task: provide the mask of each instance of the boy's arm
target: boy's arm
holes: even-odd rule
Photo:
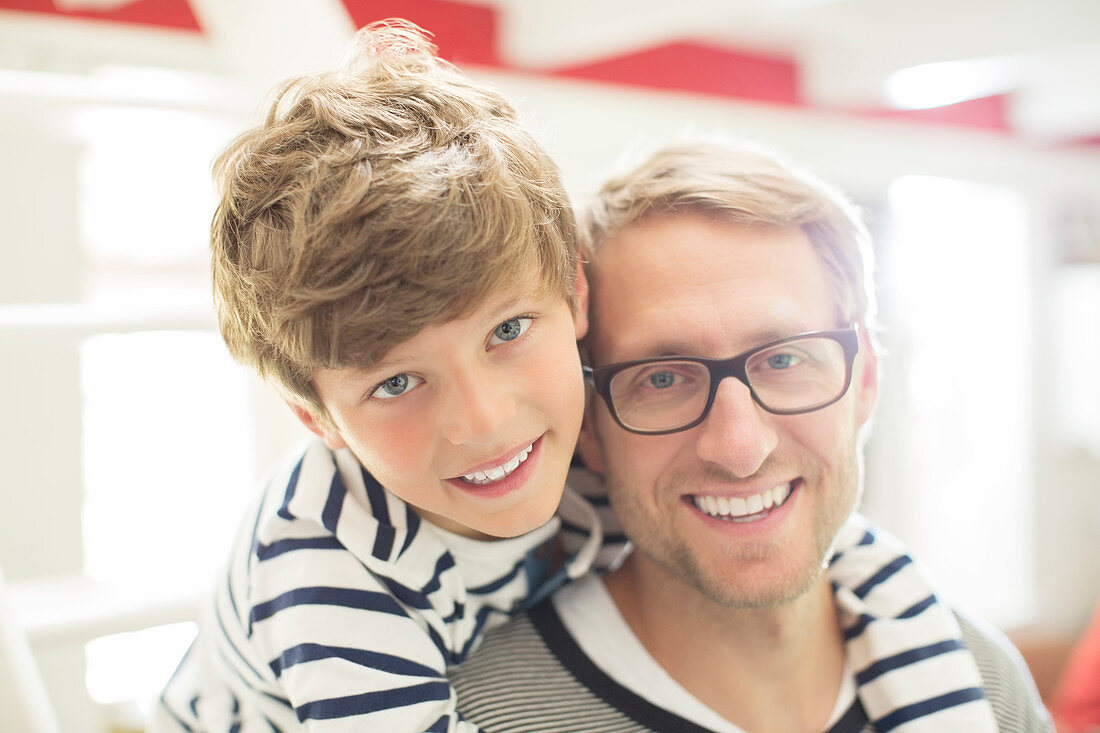
[[[204,648],[192,647],[173,677],[173,682],[150,714],[149,729],[157,732],[230,729],[295,729],[297,723],[312,731],[384,730],[399,733],[443,732],[476,733],[478,727],[463,720],[456,709],[456,694],[444,674],[446,651],[441,634],[415,620],[380,581],[359,568],[356,584],[299,587],[284,591],[268,602],[255,604],[249,613],[251,632],[239,622],[227,583],[217,601],[216,622],[207,626],[224,632]],[[222,680],[227,686],[204,687],[203,678]]]
[[[350,553],[337,560],[344,568],[330,566],[318,573],[315,565],[308,577],[310,584],[288,589],[253,607],[250,615],[253,642],[293,708],[297,718],[310,731],[381,730],[403,733],[441,732],[475,733],[478,727],[464,721],[457,711],[457,696],[445,674],[451,649],[456,642],[456,619],[432,619],[433,609],[427,608],[419,620],[395,596],[401,594],[405,603],[416,602],[415,592],[407,593],[392,581],[384,581],[366,571]]]
[[[491,562],[474,542],[448,538],[408,521],[412,535],[390,537],[380,552],[372,518],[340,493],[335,493],[345,510],[325,528],[312,516],[333,519],[326,512],[336,502],[332,497],[342,483],[354,480],[355,471],[344,471],[340,482],[328,455],[302,461],[292,500],[277,490],[259,510],[261,519],[245,522],[211,613],[202,624],[213,653],[203,653],[206,680],[222,680],[229,693],[204,694],[195,706],[202,720],[287,721],[277,729],[294,729],[298,723],[311,730],[455,731],[469,733],[478,730],[457,712],[457,696],[446,676],[447,668],[463,659],[492,622],[528,595],[537,574],[527,565],[558,524],[520,542],[504,541],[494,546]],[[587,567],[599,547],[598,523],[591,519],[592,535],[566,564],[570,578]],[[390,517],[412,512],[395,503],[386,507]]]

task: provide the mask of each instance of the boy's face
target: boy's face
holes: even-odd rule
[[[578,315],[575,320],[562,296],[541,293],[541,279],[535,273],[507,289],[489,294],[472,315],[425,328],[397,346],[371,368],[320,369],[315,377],[316,388],[336,427],[325,427],[303,410],[292,405],[301,420],[333,450],[347,446],[382,485],[414,507],[421,517],[455,533],[478,538],[518,536],[545,523],[557,509],[582,418],[585,390],[575,341],[585,335],[587,289],[581,273],[577,281]]]

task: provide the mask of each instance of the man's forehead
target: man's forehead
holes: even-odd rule
[[[609,328],[599,330],[593,334],[599,344],[597,348],[603,360],[617,361],[666,356],[701,356],[715,358],[727,357],[746,349],[801,333],[817,330],[827,330],[835,326],[827,314],[808,314],[789,299],[782,299],[753,318],[702,320],[693,317],[680,318],[675,310],[650,311],[639,314],[624,327],[608,323]]]
[[[803,231],[796,227],[751,227],[690,215],[677,214],[639,223],[610,238],[592,294],[593,353],[602,363],[672,354],[727,356],[743,349],[802,332],[837,327],[835,301],[820,259]]]

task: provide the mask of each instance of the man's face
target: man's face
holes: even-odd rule
[[[860,487],[857,432],[870,414],[876,391],[874,358],[863,331],[850,389],[841,401],[815,412],[789,416],[771,415],[754,403],[746,386],[732,377],[721,382],[707,419],[690,430],[659,436],[634,435],[616,425],[602,400],[596,400],[581,436],[580,450],[588,465],[604,475],[612,505],[637,548],[633,562],[674,582],[685,582],[710,599],[730,607],[764,607],[790,601],[807,591],[819,576],[836,533],[857,503]],[[749,228],[688,212],[645,219],[610,238],[601,250],[599,277],[592,296],[590,344],[594,365],[661,356],[728,357],[776,339],[805,332],[841,328],[831,290],[819,257],[800,228]],[[711,503],[716,502],[744,499],[749,508],[770,498],[781,502],[737,521],[712,516],[702,509]]]
[[[580,316],[575,320],[564,297],[540,293],[540,280],[533,276],[502,291],[488,294],[473,315],[425,328],[389,351],[378,364],[365,369],[322,369],[315,375],[315,385],[336,427],[324,426],[298,407],[297,415],[334,450],[347,446],[383,486],[415,507],[419,515],[451,531],[474,537],[512,537],[531,530],[550,520],[559,502],[583,412],[584,390],[576,341],[586,332],[584,280],[579,276],[577,286]]]

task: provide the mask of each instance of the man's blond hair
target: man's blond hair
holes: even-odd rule
[[[661,149],[629,173],[608,181],[580,214],[580,238],[593,302],[598,299],[599,253],[602,243],[623,229],[652,216],[681,211],[696,212],[744,226],[801,227],[819,255],[835,294],[840,319],[872,325],[875,310],[871,274],[873,259],[868,232],[857,208],[834,187],[788,164],[775,154],[755,145],[710,139],[672,144]]]
[[[556,167],[531,134],[518,124],[514,110],[497,92],[469,80],[440,58],[422,30],[403,21],[384,21],[360,30],[348,68],[289,79],[278,87],[264,123],[238,137],[214,164],[221,197],[212,225],[213,284],[221,331],[231,353],[319,418],[329,419],[312,382],[317,368],[366,367],[427,326],[467,315],[489,294],[538,272],[547,292],[561,293],[572,304],[576,260],[575,219]]]

